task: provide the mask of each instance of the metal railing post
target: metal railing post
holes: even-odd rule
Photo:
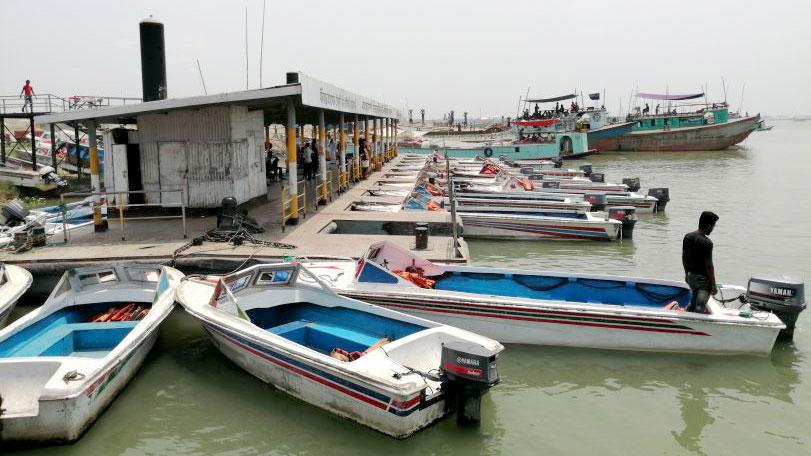
[[[65,210],[64,195],[60,194],[60,209],[62,213],[63,238],[65,244],[68,244],[67,225],[66,221],[67,215],[67,211]]]
[[[180,192],[181,194],[181,214],[182,220],[183,236],[185,240],[188,237],[187,234],[186,213],[185,202],[185,189],[181,188]]]
[[[121,203],[123,194],[119,193],[116,201],[119,214],[120,227],[121,233],[121,237],[122,241],[125,241],[124,217],[123,212],[123,204]],[[108,206],[108,213],[109,211],[109,204]]]

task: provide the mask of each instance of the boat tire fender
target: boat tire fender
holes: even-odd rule
[[[493,152],[492,148],[488,147],[486,148],[485,148],[483,152],[486,158],[487,157],[492,157],[493,153]]]

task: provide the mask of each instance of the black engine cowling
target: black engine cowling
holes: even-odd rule
[[[796,321],[799,315],[806,307],[804,291],[804,283],[796,279],[785,277],[774,278],[760,277],[752,277],[749,281],[745,297],[750,306],[754,310],[761,310],[774,312],[787,327],[779,333],[781,338],[789,339],[793,337]]]
[[[457,412],[457,423],[462,424],[474,424],[481,421],[481,397],[490,388],[499,382],[497,367],[497,354],[476,343],[463,341],[454,341],[443,344],[440,367],[442,386],[447,395],[447,403],[449,407]]]

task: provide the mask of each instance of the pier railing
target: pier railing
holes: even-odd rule
[[[100,192],[70,192],[59,195],[64,207],[64,197],[98,197],[105,202],[99,206],[107,206],[107,221],[119,221],[121,240],[126,241],[125,221],[181,219],[183,238],[187,238],[187,231],[185,197],[185,189],[163,189],[161,190],[118,191]],[[125,194],[127,202],[130,195],[147,193],[172,194],[178,194],[180,198],[178,203],[163,202],[159,203],[123,203]],[[180,208],[180,215],[124,216],[125,209],[153,207],[168,208]],[[62,213],[64,242],[67,243],[69,239],[67,223],[73,220],[67,218],[67,213],[63,208]],[[118,218],[112,217],[111,211],[118,211]]]
[[[296,183],[300,193],[296,195],[290,195],[283,184],[281,187],[281,195],[280,199],[281,205],[281,222],[282,230],[283,232],[288,221],[297,217],[300,212],[303,218],[306,218],[306,180],[301,180]],[[296,200],[296,210],[293,209],[293,201]]]
[[[28,111],[40,113],[45,112],[62,112],[75,110],[92,109],[96,109],[104,107],[141,103],[143,99],[126,97],[86,96],[76,95],[68,97],[63,97],[56,95],[47,93],[32,96],[32,106],[28,107]],[[19,95],[0,95],[0,113],[15,113],[22,112],[22,108],[26,103],[25,98],[21,98]]]

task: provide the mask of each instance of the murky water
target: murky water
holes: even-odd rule
[[[811,312],[801,317],[793,344],[779,344],[770,358],[689,356],[510,346],[500,361],[503,382],[483,401],[483,422],[479,430],[460,430],[450,418],[404,441],[397,441],[299,402],[251,377],[219,355],[194,322],[179,310],[164,325],[159,344],[137,377],[76,445],[32,450],[29,454],[102,455],[190,454],[250,455],[257,454],[403,455],[540,454],[758,454],[809,454],[811,439],[811,361]],[[722,217],[713,235],[719,282],[743,284],[752,273],[791,272],[811,280],[811,214],[808,210],[811,122],[781,122],[772,131],[754,133],[741,150],[702,154],[630,154],[596,158],[591,161],[612,180],[639,175],[644,186],[670,186],[672,200],[665,214],[640,216],[634,240],[607,244],[474,242],[469,246],[476,263],[485,264],[681,278],[680,243],[684,232],[694,229],[700,210],[712,209]]]

